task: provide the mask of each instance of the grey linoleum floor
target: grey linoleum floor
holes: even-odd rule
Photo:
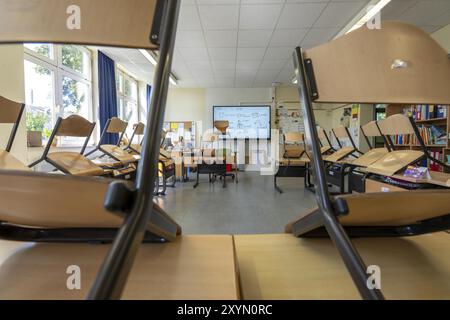
[[[280,233],[284,231],[284,226],[298,215],[302,210],[311,208],[315,206],[315,195],[309,191],[303,189],[303,178],[280,178],[278,184],[285,191],[281,195],[273,188],[273,176],[262,176],[257,172],[239,172],[239,183],[232,182],[231,178],[227,178],[227,188],[223,189],[220,180],[210,185],[207,175],[201,175],[200,185],[193,190],[195,176],[191,176],[191,182],[177,183],[176,189],[168,188],[167,195],[158,197],[159,204],[182,226],[184,234],[246,234],[269,233]]]

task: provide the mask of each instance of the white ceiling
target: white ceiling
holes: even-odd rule
[[[350,22],[354,16],[363,10],[370,0],[182,0],[173,65],[173,72],[178,79],[179,87],[264,87],[271,86],[273,82],[289,83],[293,76],[291,57],[294,48],[299,45],[306,48],[318,45],[330,40]],[[416,25],[431,33],[450,23],[450,0],[393,0],[382,10],[382,20],[402,20]],[[107,49],[109,55],[140,79],[151,83],[153,68],[137,50]]]

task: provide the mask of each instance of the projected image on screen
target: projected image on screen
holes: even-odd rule
[[[227,134],[230,138],[245,139],[270,139],[271,121],[271,111],[270,106],[215,106],[213,109],[213,121],[229,121],[230,126],[227,130]]]

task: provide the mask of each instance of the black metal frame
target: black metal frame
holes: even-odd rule
[[[328,135],[324,129],[322,129],[323,131],[323,133],[326,139],[331,151],[336,151],[336,149],[334,148]],[[322,148],[323,146],[323,145],[321,141],[320,140],[319,138],[319,143]],[[340,146],[340,143],[339,144]]]
[[[10,152],[12,148],[17,132],[21,120],[25,109],[25,104],[22,104],[16,121],[15,121],[5,149],[5,151]]]
[[[305,65],[309,65],[308,68],[309,72],[313,74],[313,66],[311,60],[305,60],[301,48],[297,47],[293,56],[302,110],[304,115],[306,142],[308,153],[311,159],[312,171],[316,192],[315,192],[319,208],[311,217],[310,226],[311,230],[324,226],[328,234],[334,243],[342,258],[359,292],[364,299],[385,299],[379,289],[369,289],[367,285],[368,276],[366,272],[367,268],[349,238],[345,230],[338,220],[339,211],[335,209],[331,198],[328,189],[324,167],[324,163],[322,158],[311,97],[318,97],[317,89],[314,93],[315,84],[314,77],[307,75]]]
[[[354,190],[361,192],[365,191],[365,187],[362,186],[366,179],[368,178],[392,185],[397,186],[411,190],[416,189],[421,189],[426,188],[429,186],[428,184],[405,182],[403,186],[399,183],[393,183],[393,180],[389,181],[385,181],[384,176],[376,174],[366,173],[357,171],[353,169],[351,170],[352,180],[357,181],[358,189],[354,189],[355,183],[351,185],[349,180],[349,192],[352,192]],[[449,165],[431,156],[421,136],[413,117],[408,117],[414,133],[414,135],[418,139],[419,145],[425,155],[415,162],[416,164],[425,158],[431,161],[433,161],[446,168],[450,168]],[[397,150],[396,149],[389,134],[387,135],[382,134],[380,128],[378,127],[382,136],[385,138],[386,145],[389,151]],[[432,188],[439,188],[437,185]],[[355,174],[356,178],[352,178]],[[416,185],[413,187],[410,185]]]
[[[349,175],[351,172],[346,170],[352,167],[352,166],[348,164],[342,163],[326,163],[326,175],[328,183],[335,186],[339,187],[339,194],[345,194],[345,177]],[[348,138],[354,150],[349,155],[357,158],[356,153],[363,154],[357,147],[347,127],[345,129]],[[340,148],[342,148],[342,144],[336,134],[333,128],[332,133],[337,141]],[[366,139],[368,138],[364,135]]]
[[[29,165],[30,169],[34,167],[38,164],[44,161],[48,162],[50,164],[58,170],[59,170],[66,174],[70,174],[69,173],[66,169],[61,167],[50,159],[48,158],[48,154],[51,148],[53,142],[56,136],[58,136],[58,132],[62,122],[64,119],[61,117],[59,117],[56,122],[55,126],[50,136],[41,158],[40,158]],[[86,148],[91,136],[96,124],[93,121],[92,126],[90,133],[86,137],[85,141],[79,153],[82,155],[84,154]]]
[[[160,43],[160,58],[155,71],[154,86],[144,138],[142,156],[138,166],[136,181],[136,190],[129,190],[127,186],[121,183],[111,184],[105,202],[106,208],[115,208],[118,214],[125,216],[125,220],[116,237],[102,265],[88,296],[88,299],[116,299],[120,298],[138,250],[144,238],[147,223],[156,217],[153,213],[153,190],[157,176],[157,165],[159,157],[160,140],[164,117],[175,38],[180,4],[179,0],[168,1],[158,0],[155,15],[161,18],[161,27],[153,26],[149,39],[158,39]],[[117,195],[121,195],[126,198],[132,198],[133,205],[129,213],[121,209],[121,202],[117,203]],[[173,229],[175,225],[169,223]],[[152,34],[156,30],[157,34]]]
[[[158,175],[157,183],[155,183],[155,190],[154,194],[157,195],[166,195],[167,186],[168,187],[174,188],[176,185],[176,170],[175,163],[172,163],[168,165],[163,161],[159,159],[158,164],[158,171],[161,176],[162,180],[162,184],[159,183],[159,177]],[[173,181],[170,185],[167,182],[171,177]],[[166,159],[171,160],[165,156],[161,154],[159,155],[163,157]],[[159,165],[161,165],[162,169],[159,169]]]
[[[365,180],[369,174],[366,172],[356,170],[360,167],[350,164],[350,169],[348,175],[349,176],[348,181],[348,193],[350,194],[354,191],[363,193],[365,191]],[[386,147],[389,152],[393,151],[389,143],[388,137],[387,137],[382,133],[378,123],[375,119],[376,126],[380,135],[383,139]],[[376,148],[370,142],[369,137],[365,133],[362,126],[360,126],[360,130],[364,137],[370,149]]]
[[[136,134],[136,133],[139,128],[139,123],[138,123],[133,131],[132,135],[131,136],[129,141],[128,146],[125,147],[124,151],[130,150],[135,153],[140,155],[140,152],[134,148],[132,147],[132,143]],[[142,146],[142,140],[140,145]]]
[[[409,117],[410,122],[412,126],[414,133],[418,140],[421,148],[425,155],[425,157],[431,161],[435,162],[444,167],[450,170],[450,166],[447,164],[431,156],[425,143],[414,120],[413,117]]]
[[[105,126],[101,135],[98,143],[96,147],[84,155],[87,157],[91,155],[97,151],[101,151],[103,154],[101,157],[106,155],[117,161],[121,160],[117,158],[112,154],[111,154],[103,149],[102,146],[102,142],[104,138],[107,134],[111,134],[108,131],[109,127],[111,123],[112,119],[108,119],[108,120]],[[126,128],[124,131],[119,134],[119,138],[117,143],[116,146],[120,146],[120,142],[121,142],[126,131]]]

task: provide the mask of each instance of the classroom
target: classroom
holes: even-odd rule
[[[0,300],[233,300],[237,301],[318,300],[450,300],[450,0],[94,0],[0,0],[0,231]],[[198,307],[187,302],[179,305],[183,314]],[[271,307],[254,304],[266,312]],[[197,310],[211,310],[206,304]]]

